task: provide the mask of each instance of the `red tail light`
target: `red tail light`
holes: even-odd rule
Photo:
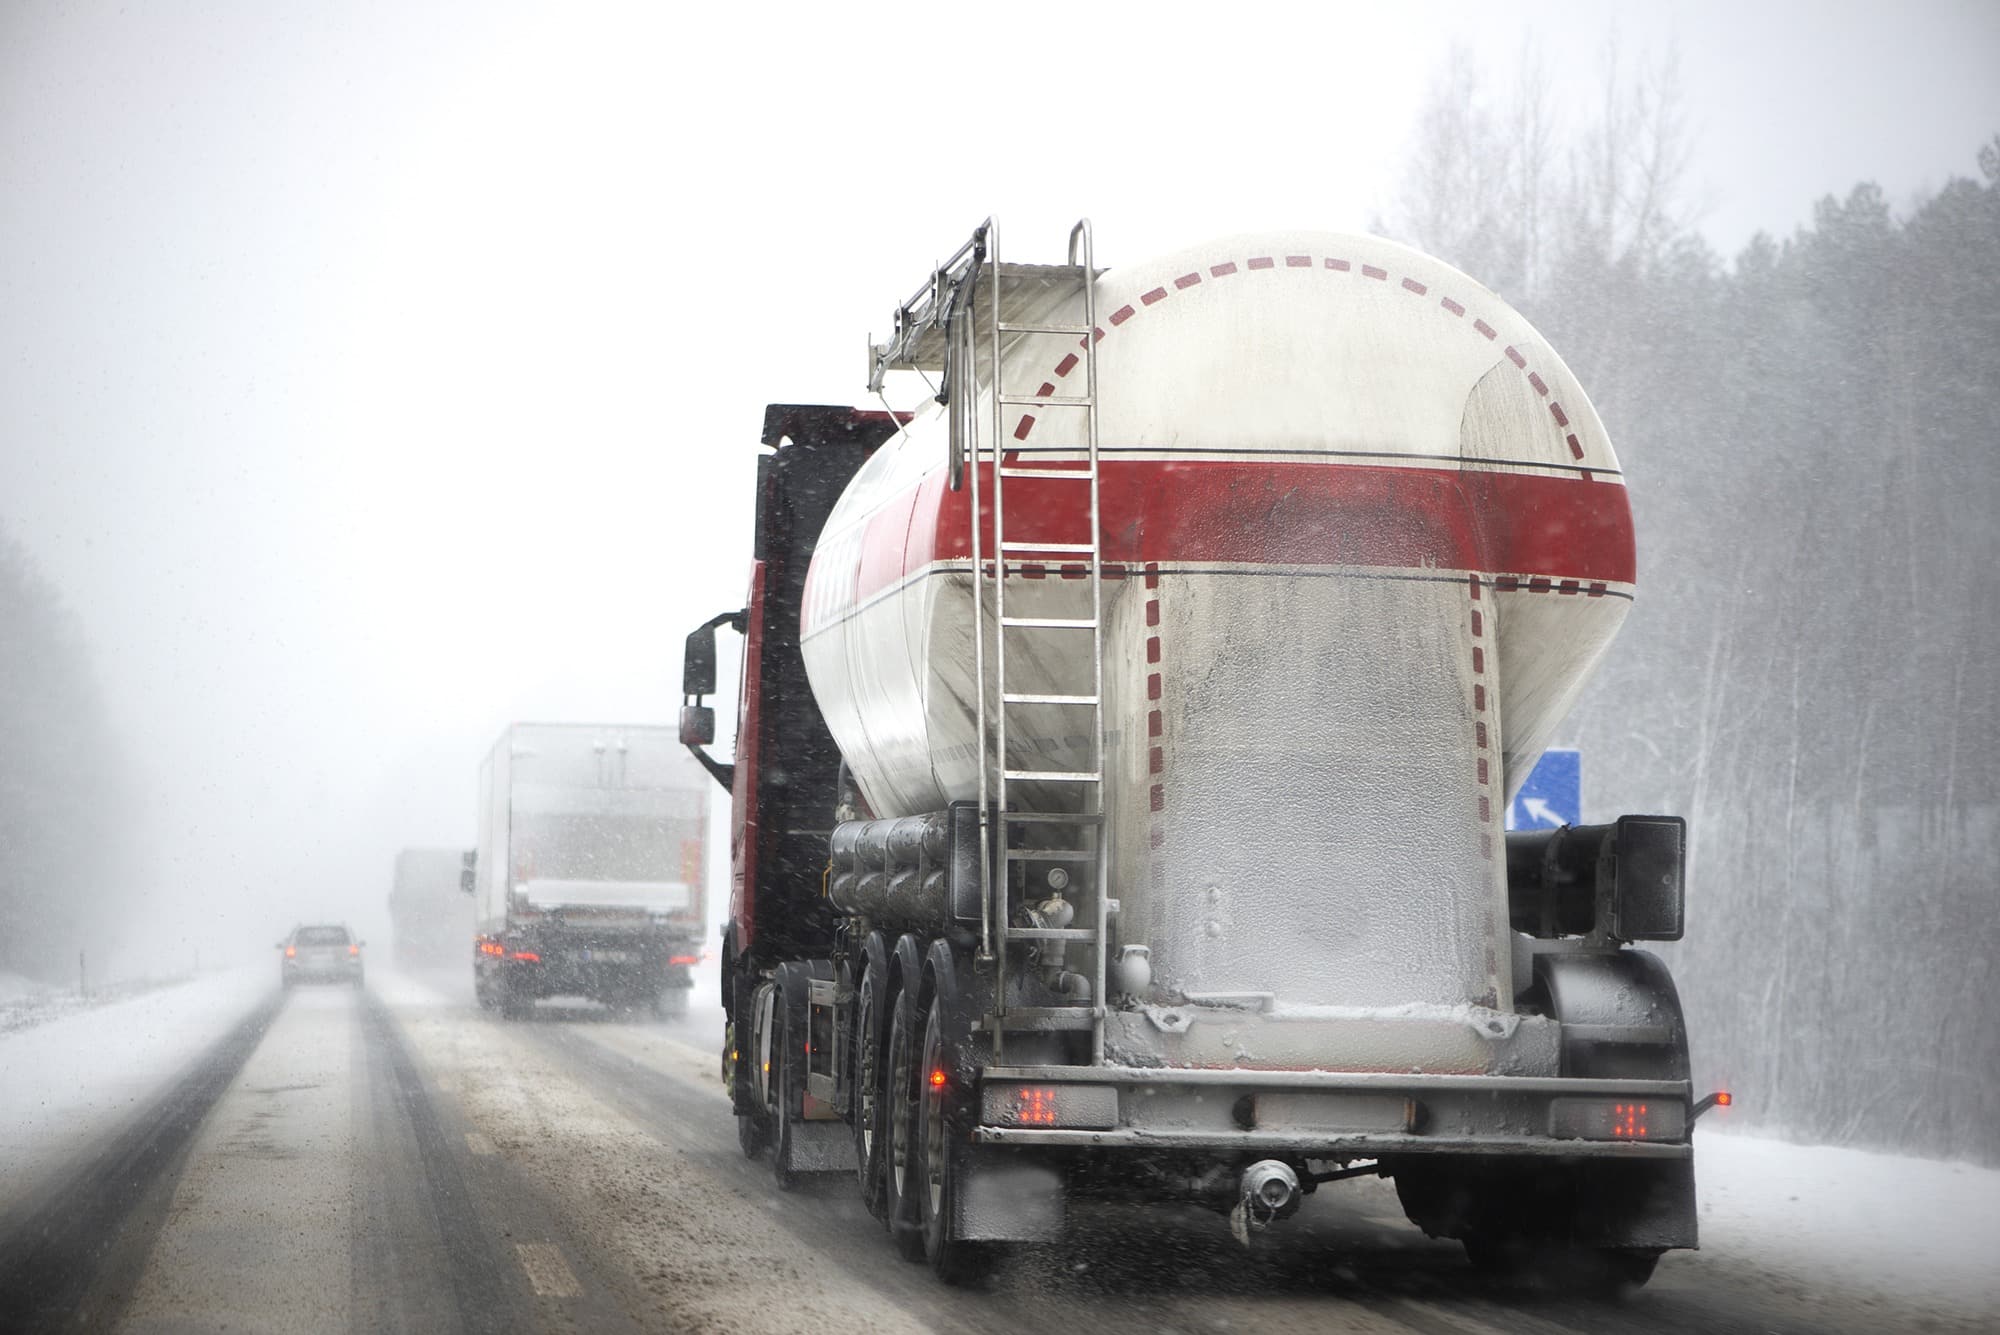
[[[669,958],[668,963],[672,966],[693,966],[699,963],[700,955],[676,955]]]
[[[932,1089],[941,1089],[946,1085],[948,1077],[946,1071],[939,1069],[934,1069],[929,1073],[928,1082]]]
[[[1715,1096],[1716,1106],[1723,1107],[1731,1106],[1732,1102],[1732,1095],[1727,1091],[1722,1091]]]
[[[360,946],[357,944],[350,944],[349,950],[350,956],[358,956],[360,952]]]
[[[296,946],[286,945],[284,953],[287,958],[292,958],[296,957]]]
[[[513,960],[528,962],[541,962],[541,958],[538,953],[526,951],[515,951],[512,956]]]

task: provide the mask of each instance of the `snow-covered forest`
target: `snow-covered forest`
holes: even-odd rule
[[[1812,224],[1786,239],[1760,236],[1733,259],[1717,255],[1699,236],[1684,114],[1670,63],[1629,72],[1588,116],[1558,115],[1531,58],[1515,88],[1493,96],[1463,59],[1433,90],[1418,160],[1390,228],[1454,261],[1517,302],[1588,385],[1626,466],[1639,540],[1640,596],[1624,633],[1567,730],[1584,752],[1586,820],[1652,810],[1688,816],[1692,857],[1686,941],[1669,951],[1689,1014],[1698,1078],[1737,1091],[1736,1120],[1807,1140],[2000,1163],[2000,915],[2000,674],[2000,221],[2000,138],[1967,146],[1966,174],[1921,201],[1891,201],[1870,183],[1818,202]]]
[[[136,892],[123,871],[128,793],[124,753],[111,732],[80,625],[22,548],[0,534],[0,741],[0,972],[76,981],[79,951],[102,948],[116,935],[112,923]]]

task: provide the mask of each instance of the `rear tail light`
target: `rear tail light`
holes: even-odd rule
[[[1686,1138],[1688,1118],[1686,1105],[1678,1100],[1625,1101],[1594,1099],[1556,1099],[1550,1106],[1550,1136],[1559,1139],[1630,1141],[1678,1141]]]
[[[541,963],[541,958],[538,953],[527,951],[517,951],[512,953],[512,958],[517,961]]]
[[[297,952],[295,946],[287,945],[284,952],[287,958],[295,958]]]
[[[672,966],[693,966],[699,963],[700,955],[676,955],[669,958],[668,963]]]
[[[357,944],[350,944],[349,949],[350,956],[358,956],[360,952],[360,946]]]

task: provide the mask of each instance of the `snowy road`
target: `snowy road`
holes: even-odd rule
[[[1275,1255],[1246,1258],[1217,1217],[1194,1211],[1082,1207],[1073,1240],[1012,1258],[985,1292],[954,1292],[898,1258],[842,1176],[781,1195],[764,1165],[741,1157],[711,1056],[715,1011],[670,1024],[620,1022],[588,1008],[543,1009],[530,1024],[499,1024],[455,992],[378,974],[367,993],[327,987],[284,995],[251,979],[213,980],[0,1038],[0,1323],[11,1329],[187,1331],[1023,1331],[1370,1331],[1473,1335],[1490,1332],[1982,1330],[2000,1323],[2000,1173],[1720,1136],[1702,1143],[1705,1251],[1667,1257],[1651,1287],[1618,1303],[1585,1301],[1497,1286],[1473,1276],[1456,1245],[1429,1241],[1403,1220],[1388,1184],[1366,1180],[1326,1189],[1296,1218]]]

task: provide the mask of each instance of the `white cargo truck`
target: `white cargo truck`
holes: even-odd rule
[[[665,1015],[685,1009],[705,916],[704,871],[708,808],[707,779],[665,727],[520,723],[505,730],[482,765],[478,850],[466,881],[476,897],[474,957],[476,991],[482,1005],[512,1019],[524,1016],[539,998],[579,996],[617,1007],[650,1007]]]

